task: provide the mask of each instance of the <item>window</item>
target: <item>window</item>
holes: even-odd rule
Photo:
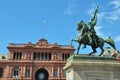
[[[30,69],[27,69],[26,72],[25,76],[28,77],[30,77]]]
[[[64,53],[62,53],[62,60],[64,60]]]
[[[68,54],[68,59],[70,56],[70,54]]]
[[[19,57],[19,52],[17,52],[17,57],[16,55],[17,58],[16,59],[20,58]]]
[[[65,55],[65,59],[66,61],[68,57],[66,53]]]
[[[14,52],[13,54],[13,58],[14,60],[16,56],[16,52]]]
[[[56,70],[54,70],[54,74],[53,72],[55,78],[58,77],[58,71]]]
[[[21,60],[22,56],[22,52],[18,53],[21,55],[19,57]]]
[[[41,53],[41,60],[44,60],[44,53]]]
[[[14,52],[13,55],[13,59],[22,59],[22,52]]]
[[[49,60],[51,60],[51,53],[49,53]]]
[[[62,60],[67,60],[70,56],[70,54],[64,53],[62,53]]]
[[[0,68],[0,79],[3,75],[3,68]]]
[[[19,69],[20,68],[16,67],[14,69],[14,76],[18,76],[19,74]]]
[[[47,53],[45,53],[45,60],[49,59],[48,58]]]
[[[2,59],[6,59],[6,57],[4,56],[2,56]]]
[[[40,52],[36,53],[38,54],[37,57],[37,59],[40,59]]]
[[[63,71],[64,77],[66,77],[66,71]]]
[[[34,57],[33,55],[34,58],[32,59],[36,59],[36,52],[34,52]]]

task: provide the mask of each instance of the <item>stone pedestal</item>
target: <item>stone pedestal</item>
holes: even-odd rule
[[[108,57],[103,57],[87,56],[75,55],[73,56],[72,56],[68,59],[66,64],[64,68],[64,69],[66,72],[66,80],[120,80],[120,61],[117,61],[116,58]]]

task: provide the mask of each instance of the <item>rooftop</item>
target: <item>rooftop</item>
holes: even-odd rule
[[[36,44],[34,44],[30,42],[29,42],[25,44],[20,44],[10,43],[8,47],[8,48],[13,47],[19,47],[23,48],[27,47],[36,48],[59,48],[70,49],[75,48],[73,46],[69,45],[60,45],[57,43],[51,44],[45,39],[44,38],[40,39]]]

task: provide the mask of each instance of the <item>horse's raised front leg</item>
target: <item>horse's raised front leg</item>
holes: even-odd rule
[[[71,41],[70,45],[72,45],[73,40],[74,42],[78,42],[78,39],[71,39]]]

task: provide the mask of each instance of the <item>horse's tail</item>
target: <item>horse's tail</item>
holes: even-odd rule
[[[110,45],[116,50],[116,48],[114,42],[111,38],[111,37],[108,38],[104,40],[104,41]]]

